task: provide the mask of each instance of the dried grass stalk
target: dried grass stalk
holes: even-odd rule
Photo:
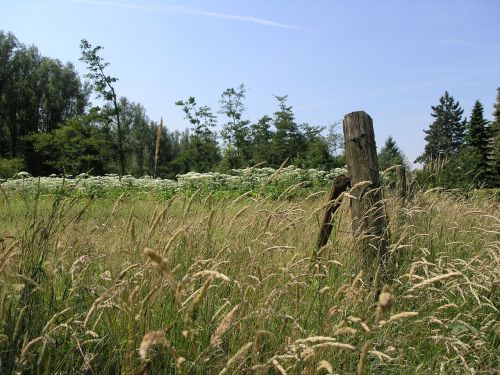
[[[366,364],[367,360],[368,352],[371,346],[371,342],[367,341],[364,345],[360,354],[360,359],[358,365],[358,375],[366,375]]]
[[[156,178],[157,172],[157,165],[159,157],[160,147],[161,135],[163,128],[163,118],[161,117],[160,125],[159,126],[157,130],[156,138],[155,153],[154,165],[153,178]]]
[[[224,334],[230,327],[235,314],[239,307],[239,305],[237,305],[226,315],[225,315],[214,332],[211,337],[210,346],[211,347],[213,348],[219,346],[222,340],[221,339]]]
[[[232,370],[238,365],[243,362],[252,346],[253,346],[253,342],[248,342],[239,349],[235,355],[230,358],[227,362],[225,367],[219,372],[219,375],[223,375],[226,374]]]
[[[462,276],[462,272],[454,271],[456,272],[452,272],[445,274],[439,275],[429,279],[427,279],[420,283],[415,285],[408,290],[408,292],[411,292],[417,289],[426,287],[440,281],[448,279],[453,277]]]

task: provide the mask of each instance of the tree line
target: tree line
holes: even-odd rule
[[[276,110],[253,122],[246,118],[246,89],[244,85],[227,89],[220,94],[219,109],[200,104],[194,95],[175,103],[183,113],[188,126],[184,131],[171,130],[148,118],[145,107],[117,94],[114,84],[119,80],[108,73],[109,65],[101,56],[102,46],[93,47],[86,39],[81,41],[81,60],[87,68],[83,81],[72,64],[42,56],[36,47],[23,45],[13,34],[0,31],[0,178],[10,177],[15,171],[25,170],[34,175],[67,174],[76,175],[83,172],[99,175],[108,173],[129,174],[136,176],[151,175],[168,178],[191,171],[201,172],[216,171],[225,172],[258,164],[277,168],[286,160],[300,167],[327,169],[344,166],[343,141],[335,123],[322,127],[298,122],[286,95],[276,97]],[[447,91],[432,109],[433,122],[425,132],[426,145],[423,154],[415,160],[424,167],[414,173],[417,180],[429,186],[458,187],[499,186],[500,135],[500,87],[494,107],[494,122],[485,121],[483,104],[477,101],[468,120],[463,116],[464,110]],[[409,164],[404,154],[390,135],[378,155],[381,170],[397,164]],[[100,106],[92,105],[90,98],[93,93],[99,100]],[[157,155],[157,171],[153,170]]]
[[[415,161],[422,163],[424,167],[416,176],[428,185],[449,188],[459,187],[463,188],[472,187],[500,187],[500,88],[498,88],[493,114],[494,120],[490,122],[484,118],[484,108],[480,101],[476,101],[473,107],[469,118],[463,116],[464,111],[458,102],[446,91],[436,106],[432,106],[432,115],[434,121],[425,132],[426,145],[423,153]]]
[[[200,104],[194,96],[175,102],[184,115],[189,127],[183,131],[170,130],[149,118],[143,106],[117,94],[114,83],[119,79],[108,74],[109,64],[100,56],[101,46],[93,47],[86,39],[81,42],[81,60],[87,65],[86,82],[82,80],[72,64],[63,64],[58,60],[42,56],[36,47],[23,45],[10,33],[0,32],[0,157],[3,163],[23,168],[33,175],[92,173],[97,174],[113,173],[140,176],[152,174],[157,142],[159,147],[157,176],[170,178],[189,172],[227,171],[234,168],[242,168],[261,163],[276,168],[286,159],[299,167],[328,169],[343,166],[341,137],[334,124],[324,127],[297,123],[292,106],[287,103],[287,96],[276,96],[277,107],[274,113],[263,116],[254,123],[245,118],[245,85],[229,88],[222,93],[219,101],[220,107],[216,109]],[[95,94],[100,100],[101,106],[92,106],[90,95]]]

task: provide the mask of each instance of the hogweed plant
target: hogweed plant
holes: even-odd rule
[[[11,194],[39,193],[44,195],[57,194],[64,184],[66,194],[83,197],[90,196],[108,197],[115,198],[124,193],[149,197],[154,196],[165,199],[177,194],[191,194],[198,190],[205,192],[214,192],[220,194],[229,194],[236,197],[246,192],[256,195],[274,198],[299,195],[325,189],[338,175],[347,173],[345,169],[339,168],[329,171],[325,171],[314,169],[302,169],[292,166],[275,168],[260,168],[256,167],[232,170],[230,174],[226,174],[214,172],[204,173],[191,172],[183,175],[178,175],[176,180],[155,178],[148,176],[140,178],[110,174],[103,176],[93,176],[83,173],[77,176],[62,176],[52,175],[48,177],[34,178],[26,172],[20,172],[14,178],[0,181],[0,187],[2,191]]]

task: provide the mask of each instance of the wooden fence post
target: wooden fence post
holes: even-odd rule
[[[356,198],[351,200],[352,228],[360,246],[363,268],[367,270],[377,268],[385,254],[387,243],[387,218],[384,205],[381,198],[380,179],[373,126],[373,122],[370,116],[362,110],[345,115],[343,122],[343,127],[347,168],[352,187],[350,194]]]
[[[396,186],[398,198],[401,200],[401,203],[405,203],[404,202],[406,198],[407,190],[406,169],[404,165],[398,165],[395,170],[397,177],[397,182]]]
[[[339,202],[339,198],[342,193],[347,190],[348,185],[350,181],[345,175],[340,175],[336,177],[333,183],[329,198],[329,203],[324,215],[323,221],[321,227],[320,232],[317,243],[317,250],[321,249],[321,248],[327,244],[329,238],[333,228],[332,219],[334,214],[341,204],[341,199]]]

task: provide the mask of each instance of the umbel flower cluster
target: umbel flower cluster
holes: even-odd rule
[[[33,177],[26,172],[21,172],[12,178],[5,180],[0,180],[0,185],[5,191],[14,192],[37,192],[51,194],[64,190],[84,195],[90,194],[99,195],[105,195],[109,193],[128,191],[132,192],[157,193],[164,195],[172,195],[178,193],[189,193],[197,190],[214,191],[230,191],[239,192],[252,191],[266,193],[266,195],[280,194],[291,186],[299,184],[298,188],[310,190],[324,187],[338,175],[347,173],[343,167],[327,171],[315,169],[301,169],[292,165],[282,169],[266,168],[255,168],[235,169],[226,174],[214,172],[204,173],[190,172],[182,175],[178,175],[176,180],[168,179],[153,178],[149,176],[138,178],[128,175],[120,177],[115,174],[109,174],[102,176],[92,176],[85,173],[75,176],[63,176],[51,175],[47,177]]]

